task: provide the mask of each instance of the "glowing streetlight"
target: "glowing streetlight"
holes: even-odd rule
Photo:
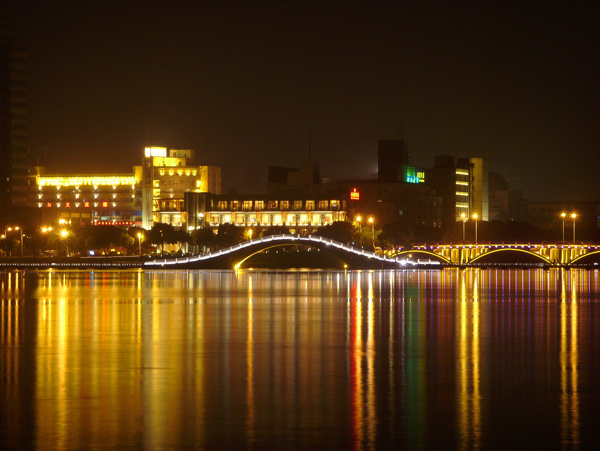
[[[359,214],[355,219],[358,223],[359,224],[359,228],[361,243],[361,249],[363,246],[362,229],[362,225],[361,220],[362,222],[362,218]]]
[[[66,238],[69,234],[70,233],[66,230],[64,229],[60,231],[60,234],[61,238],[66,239]],[[67,243],[65,248],[66,254],[67,258],[69,255],[68,249],[68,245]]]
[[[467,218],[467,217],[466,213],[462,212],[460,215],[463,224],[462,225],[462,238],[463,244],[465,241],[465,225]]]
[[[137,233],[138,241],[139,253],[140,257],[142,255],[141,246],[142,236],[143,236],[141,232],[139,232]]]
[[[564,212],[563,211],[560,215],[562,219],[562,241],[564,244],[565,238],[565,223],[566,213]]]
[[[573,243],[575,243],[575,234],[576,230],[575,225],[577,214],[572,212],[571,217],[573,220]]]
[[[15,229],[16,231],[20,231],[20,256],[22,257],[24,253],[23,248],[23,229],[18,226],[16,226]]]
[[[374,239],[374,219],[373,217],[369,217],[368,220],[372,227],[372,241],[373,251],[375,250]]]
[[[475,242],[476,246],[478,242],[477,233],[477,227],[478,215],[477,213],[473,213],[472,217],[475,221]]]
[[[7,238],[8,236],[8,232],[10,232],[14,229],[16,231],[20,231],[20,255],[22,258],[23,254],[23,231],[21,227],[17,226],[13,227],[9,227],[5,228],[5,234],[1,237],[3,238]]]

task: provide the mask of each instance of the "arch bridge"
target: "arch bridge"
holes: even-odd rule
[[[407,264],[406,257],[392,257],[355,248],[327,238],[310,235],[306,236],[298,235],[283,234],[281,235],[272,235],[246,241],[228,248],[206,254],[187,257],[160,259],[145,262],[143,267],[149,269],[157,267],[187,268],[194,269],[221,269],[225,268],[236,269],[252,256],[271,248],[284,246],[303,245],[326,251],[332,254],[342,262],[345,268],[352,269],[358,269],[397,268]]]
[[[499,244],[488,243],[484,244],[440,245],[416,246],[410,250],[403,251],[402,253],[427,252],[438,256],[446,263],[452,265],[512,264],[533,264],[553,266],[587,265],[600,264],[600,246],[585,244],[507,244],[503,243]]]
[[[511,266],[543,266],[600,265],[600,248],[596,245],[516,244],[482,244],[416,246],[412,248],[398,252],[392,256],[375,253],[343,244],[334,240],[318,236],[308,236],[283,234],[267,236],[247,241],[228,248],[206,254],[187,257],[160,259],[144,262],[143,268],[164,267],[198,269],[210,269],[237,268],[252,256],[271,248],[283,246],[303,245],[327,251],[342,261],[345,268],[354,269],[397,268],[401,267],[480,266],[506,265]]]

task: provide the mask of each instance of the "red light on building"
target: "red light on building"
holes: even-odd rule
[[[47,208],[51,208],[52,207],[52,203],[50,202],[47,203]]]
[[[90,203],[88,202],[84,202],[84,208],[88,208],[90,207]]]
[[[105,208],[109,207],[108,206],[108,202],[107,201],[103,201],[102,203],[102,207]]]
[[[356,188],[354,188],[352,192],[350,194],[350,199],[353,200],[360,200],[360,193],[358,192]]]
[[[65,208],[71,208],[71,204],[70,202],[66,202],[65,204]]]

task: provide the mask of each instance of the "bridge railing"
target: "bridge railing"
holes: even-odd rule
[[[388,262],[398,262],[400,264],[406,260],[400,260],[394,257],[390,257],[350,246],[325,237],[309,235],[305,236],[297,234],[281,234],[279,235],[270,235],[245,241],[227,248],[195,256],[174,258],[156,259],[151,261],[145,262],[144,266],[161,266],[191,263],[208,260],[235,252],[245,248],[271,242],[288,242],[321,243],[341,249],[347,252],[372,259]]]

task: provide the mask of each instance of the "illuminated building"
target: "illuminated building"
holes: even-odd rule
[[[194,154],[193,150],[182,150],[168,149],[161,147],[150,147],[145,149],[142,176],[142,194],[143,200],[142,227],[150,229],[155,221],[179,227],[183,226],[182,213],[184,206],[184,193],[188,192],[221,194],[221,172],[220,167],[208,166],[196,166],[192,165]]]
[[[43,174],[41,167],[31,183],[36,187],[30,192],[30,204],[36,206],[44,211],[44,218],[49,221],[64,219],[72,223],[111,224],[126,226],[134,225],[150,229],[155,222],[163,222],[178,227],[183,226],[182,215],[184,192],[210,192],[221,193],[221,176],[219,167],[192,165],[193,151],[150,147],[145,149],[142,166],[135,166],[131,174],[102,174],[68,175]]]
[[[53,220],[64,219],[73,223],[90,223],[94,224],[113,223],[120,225],[141,225],[141,219],[142,201],[139,175],[133,174],[81,175],[49,175],[36,175],[37,189],[33,189],[31,203],[44,211],[45,220]]]
[[[28,126],[28,97],[27,78],[28,58],[26,53],[15,45],[15,35],[0,28],[0,174],[0,208],[5,209],[12,206],[26,206],[28,198],[28,176],[29,154],[27,130]]]
[[[259,231],[264,228],[283,226],[289,228],[290,233],[313,234],[322,226],[329,225],[336,221],[346,221],[346,212],[347,202],[341,198],[321,196],[301,195],[297,196],[257,195],[225,195],[205,194],[189,192],[185,194],[185,213],[187,220],[188,229],[196,229],[205,227],[216,229],[221,225],[227,223],[242,227],[256,227]]]
[[[435,190],[436,194],[442,197],[442,222],[444,226],[450,226],[461,220],[461,214],[469,217],[476,212],[482,221],[489,221],[489,202],[487,161],[483,158],[458,158],[448,155],[442,155],[435,158],[434,167],[425,170],[427,183]]]

